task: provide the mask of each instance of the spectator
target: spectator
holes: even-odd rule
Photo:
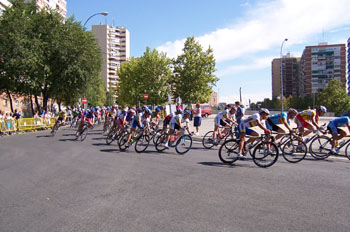
[[[17,121],[20,117],[21,119],[21,114],[19,113],[17,109],[15,109],[15,114],[14,112],[13,116]]]
[[[202,121],[201,112],[200,103],[196,103],[196,107],[192,110],[194,118],[194,126],[196,129],[195,135],[199,135],[199,128],[201,125],[201,119]]]
[[[236,114],[235,114],[238,125],[243,117],[244,117],[245,113],[244,106],[240,103],[242,102],[236,101],[235,104],[236,110]]]
[[[38,112],[36,111],[35,110],[33,118],[39,118]]]

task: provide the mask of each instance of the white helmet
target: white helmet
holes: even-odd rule
[[[319,110],[325,113],[327,113],[327,108],[325,106],[321,106],[320,105]]]
[[[269,110],[265,108],[261,108],[259,111],[260,115],[262,113],[264,113],[268,115],[270,114]]]

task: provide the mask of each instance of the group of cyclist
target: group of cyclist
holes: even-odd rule
[[[230,128],[232,126],[236,127],[239,138],[239,150],[238,157],[243,158],[248,149],[249,149],[260,134],[254,128],[259,128],[265,132],[263,133],[270,135],[272,131],[276,132],[277,136],[273,138],[276,142],[285,134],[290,133],[296,137],[303,138],[318,129],[321,133],[326,133],[326,129],[332,134],[332,147],[331,152],[334,154],[339,154],[338,141],[346,136],[347,134],[343,127],[346,126],[350,133],[350,118],[347,116],[342,116],[330,121],[327,128],[323,127],[319,125],[319,117],[324,115],[327,111],[326,106],[321,106],[316,109],[309,109],[299,112],[295,109],[291,108],[286,112],[270,115],[269,109],[262,108],[256,113],[248,117],[244,117],[244,112],[241,108],[239,102],[236,102],[235,105],[228,105],[224,111],[218,113],[215,118],[213,140],[214,145],[218,145],[217,136],[220,126],[224,127],[222,134],[225,134]],[[297,134],[290,125],[293,120],[297,126]],[[246,142],[245,140],[246,134],[250,136]],[[305,137],[304,142],[307,143],[309,138]],[[267,152],[271,152],[269,149]]]
[[[254,128],[259,128],[267,134],[271,134],[271,130],[277,132],[277,136],[274,138],[277,142],[286,132],[298,136],[291,126],[291,121],[294,121],[297,126],[299,136],[304,137],[316,130],[320,130],[324,134],[326,129],[329,130],[333,137],[332,144],[332,153],[339,154],[338,141],[345,137],[348,133],[342,127],[346,126],[350,132],[350,118],[346,116],[339,117],[329,122],[327,128],[325,128],[319,125],[319,117],[324,115],[327,111],[327,107],[321,106],[316,109],[309,109],[299,112],[295,109],[291,108],[286,112],[271,115],[268,109],[262,108],[256,113],[247,117],[239,101],[232,105],[227,105],[225,110],[218,113],[215,118],[212,142],[217,145],[217,137],[219,133],[225,134],[231,127],[235,127],[238,133],[240,141],[239,146],[239,156],[243,158],[246,151],[246,145],[249,148],[259,134]],[[111,107],[93,108],[88,110],[72,109],[73,120],[80,120],[77,133],[79,133],[83,124],[87,123],[92,129],[95,122],[104,118],[105,126],[107,122],[112,122],[110,129],[115,134],[124,129],[128,123],[131,128],[129,135],[127,139],[126,146],[130,146],[130,141],[134,133],[137,128],[141,129],[148,128],[152,123],[152,126],[160,124],[160,112],[163,107],[156,107],[152,118],[152,112],[147,106],[132,108],[124,108],[120,109],[116,106]],[[170,135],[174,133],[179,133],[185,130],[190,134],[189,125],[189,119],[191,115],[191,111],[183,109],[178,105],[176,111],[167,115],[163,121],[162,134],[169,126],[169,132],[166,141],[165,148],[169,148]],[[65,111],[61,111],[58,115],[57,122],[60,126],[64,124],[67,116]],[[245,141],[246,135],[250,135],[249,139]],[[306,137],[303,142],[308,142]],[[222,126],[223,130],[219,132]]]

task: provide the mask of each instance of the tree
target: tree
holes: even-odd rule
[[[88,105],[91,107],[92,106],[103,106],[106,101],[106,93],[103,82],[102,78],[98,78],[93,80],[92,80],[89,85],[86,92],[88,101]]]
[[[110,86],[109,89],[110,90],[106,92],[106,98],[105,105],[107,106],[111,106],[115,104],[114,95],[116,95],[117,92],[116,91],[113,87]]]
[[[215,72],[215,61],[213,51],[210,47],[204,52],[200,44],[196,42],[194,37],[188,37],[185,42],[183,50],[183,54],[179,55],[174,62],[174,78],[173,93],[174,97],[181,97],[184,103],[190,103],[197,102],[204,103],[209,101],[212,91],[212,86],[216,86],[215,85],[218,79],[213,73]]]
[[[89,85],[95,85],[99,75],[102,63],[101,50],[96,41],[94,35],[90,32],[86,32],[80,22],[75,22],[73,16],[65,21],[59,13],[49,9],[37,10],[35,1],[31,1],[28,5],[21,0],[14,0],[11,7],[6,9],[0,19],[0,49],[3,60],[0,65],[1,80],[0,89],[17,93],[34,96],[39,112],[41,107],[38,101],[39,94],[43,97],[43,108],[47,109],[47,102],[49,98],[55,99],[60,103],[68,105],[76,103],[78,99],[84,95]]]
[[[341,86],[341,82],[339,80],[335,79],[331,79],[328,84],[328,87],[326,88],[321,92],[317,95],[317,104],[326,106],[330,112],[334,112],[337,116],[341,115],[343,112],[350,109],[350,98],[347,94],[346,89]]]
[[[127,62],[123,63],[118,71],[118,75],[120,79],[120,85],[118,91],[118,104],[135,105],[137,102],[158,105],[163,104],[167,101],[167,97],[170,92],[169,78],[171,77],[171,68],[170,70],[171,60],[163,53],[159,53],[156,49],[151,50],[148,46],[145,52],[140,58],[132,58]],[[148,99],[146,100],[143,98],[144,94],[148,94]]]

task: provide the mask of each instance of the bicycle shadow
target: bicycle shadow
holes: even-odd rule
[[[53,137],[50,133],[49,135],[39,135],[35,137],[40,138],[44,138],[47,137],[45,138]]]
[[[242,163],[242,161],[246,161],[250,160],[246,158],[245,160],[239,160],[238,163],[227,164],[220,162],[199,162],[196,164],[201,164],[201,165],[213,167],[228,168],[236,168],[240,167],[253,168],[258,168],[260,167],[249,165],[251,164],[246,163]]]
[[[99,151],[109,153],[113,152],[120,153],[122,153],[118,150],[120,149],[102,149]]]
[[[71,141],[77,141],[77,139],[76,138],[73,138],[69,139],[59,139],[58,141],[64,142]]]

